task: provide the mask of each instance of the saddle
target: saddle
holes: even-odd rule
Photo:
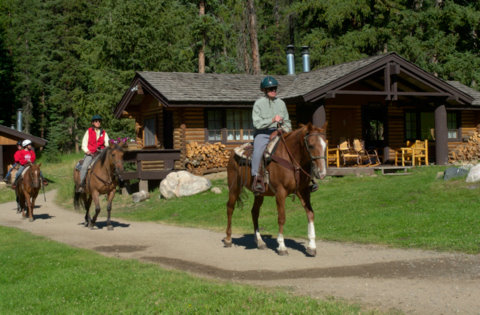
[[[250,166],[253,153],[253,143],[246,143],[238,147],[234,148],[234,152],[237,157],[244,160]],[[263,155],[264,162],[267,166],[271,162],[272,158],[271,158],[275,151],[280,140],[280,136],[275,136],[267,145]]]
[[[90,170],[95,163],[98,159],[100,155],[101,154],[96,154],[92,160],[89,166],[88,167],[87,171]],[[78,171],[80,171],[84,162],[84,159],[80,159],[75,166],[75,169]]]

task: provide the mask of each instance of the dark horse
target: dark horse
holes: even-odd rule
[[[299,198],[306,212],[308,223],[308,236],[309,242],[306,249],[307,255],[316,256],[314,213],[310,201],[310,190],[309,185],[313,176],[320,179],[324,178],[326,174],[326,161],[325,156],[326,144],[324,131],[326,126],[319,128],[309,123],[287,134],[283,135],[272,158],[273,160],[266,168],[269,175],[269,183],[265,193],[255,196],[253,207],[251,211],[256,242],[258,249],[265,249],[266,245],[260,235],[258,223],[259,212],[265,196],[275,196],[277,205],[279,232],[277,240],[278,244],[277,251],[279,255],[288,255],[283,236],[283,227],[285,223],[285,202],[287,195],[296,194]],[[227,204],[227,212],[228,220],[224,245],[229,248],[232,244],[231,231],[232,216],[236,202],[238,201],[244,185],[251,190],[252,182],[250,167],[247,163],[241,163],[238,156],[232,154],[227,167],[229,190],[229,198]]]
[[[42,180],[40,174],[40,168],[41,164],[35,164],[29,163],[28,167],[20,177],[18,181],[17,185],[15,189],[17,197],[17,206],[18,212],[22,212],[22,216],[26,218],[28,214],[29,221],[34,221],[33,211],[38,193],[42,185]]]
[[[99,197],[102,193],[107,195],[107,210],[108,214],[107,221],[107,230],[114,230],[110,220],[111,215],[112,203],[119,180],[119,171],[123,171],[123,157],[124,153],[122,147],[116,144],[102,150],[98,158],[89,169],[86,176],[86,181],[85,192],[81,193],[77,192],[80,182],[80,172],[74,167],[74,181],[75,185],[74,198],[74,203],[75,209],[79,209],[81,202],[86,212],[85,217],[85,225],[92,229],[94,228],[97,217],[101,211]],[[95,213],[92,219],[90,216],[89,211],[91,204],[93,198],[95,205]]]

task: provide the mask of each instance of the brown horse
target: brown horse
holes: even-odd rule
[[[121,146],[114,144],[107,148],[103,149],[97,159],[89,169],[86,176],[86,185],[84,193],[77,192],[80,182],[80,172],[74,167],[74,181],[75,185],[74,198],[74,203],[75,209],[78,209],[82,203],[86,212],[84,225],[92,229],[94,228],[96,220],[100,212],[100,205],[99,196],[103,194],[107,194],[107,230],[114,230],[110,220],[111,215],[112,203],[119,180],[119,172],[123,170],[123,157],[124,153]],[[92,198],[95,205],[95,213],[92,219],[90,216],[89,211],[92,202]]]
[[[275,196],[277,205],[279,232],[277,239],[278,245],[277,251],[279,255],[288,255],[283,236],[283,227],[285,223],[285,198],[292,193],[298,196],[306,212],[308,223],[308,235],[309,241],[306,251],[307,255],[316,256],[315,230],[314,223],[314,213],[310,201],[310,190],[309,185],[313,176],[322,180],[326,174],[326,161],[325,157],[326,143],[324,130],[326,125],[319,129],[310,123],[287,134],[283,135],[272,158],[273,160],[266,168],[269,175],[269,183],[265,193],[255,196],[253,207],[251,211],[256,244],[259,249],[265,249],[266,245],[260,235],[258,223],[259,212],[265,196]],[[247,163],[240,163],[240,158],[233,153],[227,167],[229,190],[229,198],[227,204],[227,222],[226,237],[223,241],[226,247],[232,246],[231,230],[232,216],[236,202],[240,200],[240,195],[244,185],[251,190],[252,182],[250,167]]]
[[[42,180],[40,174],[40,168],[41,164],[35,164],[29,163],[27,168],[23,175],[24,176],[20,175],[15,189],[17,197],[17,208],[19,213],[20,211],[25,219],[28,216],[30,222],[34,221],[33,211],[38,193],[42,185]]]

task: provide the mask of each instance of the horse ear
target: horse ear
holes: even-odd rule
[[[328,123],[329,122],[325,121],[324,125],[320,128],[324,130],[322,131],[326,131],[327,129]]]
[[[38,167],[42,167],[41,166],[42,163],[39,163],[38,166]]]
[[[300,123],[299,126],[299,128],[301,128],[305,126],[303,123]]]

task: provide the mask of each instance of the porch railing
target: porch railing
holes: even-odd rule
[[[180,150],[172,149],[146,149],[142,150],[137,150],[125,151],[124,158],[124,162],[134,164],[136,167],[135,171],[126,169],[119,175],[125,180],[137,179],[142,180],[159,180],[163,179],[171,172],[175,169],[175,161],[180,160]]]

